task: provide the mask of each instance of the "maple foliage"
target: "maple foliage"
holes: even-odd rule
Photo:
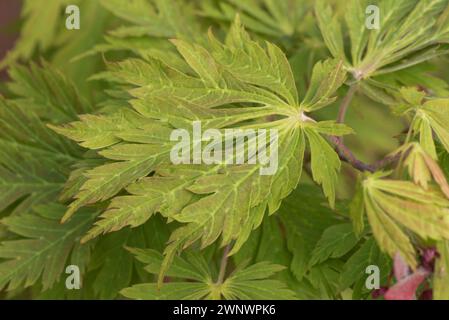
[[[10,75],[0,88],[0,296],[69,299],[376,299],[415,299],[432,294],[433,299],[449,299],[449,79],[446,74],[449,33],[449,0],[307,1],[237,0],[135,0],[75,1],[83,18],[81,30],[64,29],[66,1],[51,1],[42,15],[42,1],[24,0],[21,35],[15,47],[0,64]],[[205,132],[215,132],[216,145],[228,145],[227,132],[250,130],[272,132],[262,147],[276,151],[277,169],[274,174],[260,174],[265,164],[237,162],[261,143],[258,137],[242,136],[243,151],[210,163],[174,163],[172,156],[177,144],[171,135],[181,130],[194,138],[197,122]],[[67,290],[64,270],[72,264],[81,270],[81,290]],[[365,7],[375,4],[380,10],[379,29],[367,29]],[[367,267],[374,265],[380,269],[380,290],[366,287]],[[193,140],[187,151],[195,155],[196,148],[211,142],[202,137]]]

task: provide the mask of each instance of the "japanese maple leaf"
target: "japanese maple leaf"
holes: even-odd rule
[[[385,300],[416,300],[416,296],[415,294],[417,290],[420,285],[426,278],[430,273],[430,271],[423,267],[419,267],[415,272],[411,273],[411,270],[403,259],[400,254],[396,254],[394,260],[394,273],[397,283],[389,289],[385,294]]]

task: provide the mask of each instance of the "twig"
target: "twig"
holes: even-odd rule
[[[222,284],[225,276],[228,259],[228,255],[230,250],[231,245],[229,243],[224,249],[223,255],[221,260],[218,278],[216,284]]]
[[[399,160],[398,166],[397,166],[395,174],[395,177],[398,178],[402,175],[403,169],[403,162],[405,157],[405,153],[401,153]],[[413,127],[411,124],[409,128],[407,131],[407,135],[403,145],[407,145],[412,137],[413,131]]]
[[[341,160],[346,162],[356,169],[362,172],[374,172],[381,168],[385,167],[392,163],[396,162],[400,157],[401,154],[399,153],[393,156],[388,156],[374,163],[370,164],[365,163],[357,158],[347,146],[343,142],[339,137],[334,136],[330,136],[329,139],[334,145],[337,152]]]
[[[342,123],[344,122],[346,113],[349,106],[358,88],[358,83],[354,83],[350,85],[349,89],[340,106],[338,115],[337,119],[337,123]]]
[[[352,152],[344,143],[342,137],[330,136],[329,139],[333,143],[338,154],[341,160],[346,162],[356,169],[363,172],[374,172],[381,168],[388,166],[390,164],[399,160],[401,156],[401,153],[393,156],[388,156],[374,163],[370,164],[365,163],[357,158]],[[349,89],[340,106],[337,118],[337,123],[344,123],[346,114],[350,104],[355,94],[358,89],[358,84],[356,82],[350,85]]]

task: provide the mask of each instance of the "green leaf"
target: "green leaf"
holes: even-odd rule
[[[76,87],[72,82],[63,75],[61,71],[51,66],[48,62],[42,61],[41,66],[31,63],[29,67],[17,66],[13,68],[9,69],[9,75],[13,81],[8,84],[8,87],[17,98],[14,100],[19,106],[25,110],[32,110],[44,119],[50,119],[54,123],[58,123],[76,120],[79,114],[92,111],[92,106],[84,98],[80,96]]]
[[[400,93],[402,96],[406,101],[408,103],[412,105],[421,105],[423,100],[424,99],[426,95],[424,92],[416,90],[416,88],[408,87],[403,87],[405,88],[401,88]]]
[[[146,283],[134,285],[131,287],[121,290],[121,294],[127,298],[139,300],[198,300],[203,298],[208,294],[210,290],[207,284],[203,283],[181,282],[177,282],[175,283],[169,283],[165,284],[159,289],[155,283]]]
[[[64,184],[67,174],[67,169],[79,156],[79,151],[76,146],[66,141],[46,128],[46,127],[33,111],[26,111],[18,106],[0,98],[0,201],[0,210],[4,210],[13,203],[17,204],[12,213],[21,213],[26,212],[36,205],[48,203],[55,201]]]
[[[236,265],[241,265],[247,263],[270,262],[274,264],[286,266],[291,265],[292,256],[288,249],[286,240],[284,236],[285,229],[282,220],[276,215],[265,217],[262,222],[260,227],[252,232],[239,251],[230,257]],[[294,289],[295,279],[289,268],[285,269],[276,274],[275,280],[277,279],[288,284],[289,288]]]
[[[132,230],[126,229],[121,231],[104,237],[97,241],[92,256],[91,268],[98,269],[91,284],[94,294],[101,299],[112,299],[116,298],[120,290],[125,287],[130,285],[132,280],[135,263],[134,257],[124,247],[128,245],[141,246],[146,246],[145,239],[143,236],[144,226],[137,229]]]
[[[334,203],[336,172],[340,166],[338,156],[318,132],[341,134],[352,132],[347,127],[326,122],[321,125],[303,113],[290,65],[280,49],[268,42],[263,46],[249,38],[237,18],[226,39],[222,44],[210,34],[207,47],[184,40],[173,40],[186,67],[179,68],[166,63],[165,59],[145,61],[133,59],[112,66],[105,79],[133,87],[129,92],[134,98],[129,102],[138,115],[130,110],[126,113],[83,117],[83,121],[52,128],[89,148],[102,148],[98,153],[109,162],[82,173],[87,177],[62,221],[66,221],[80,207],[113,198],[107,210],[101,215],[101,219],[82,241],[86,241],[103,233],[119,230],[126,226],[137,227],[157,212],[184,225],[172,234],[165,252],[166,259],[161,268],[162,275],[175,254],[198,240],[204,248],[221,237],[223,245],[235,240],[235,247],[231,253],[235,253],[248,237],[251,231],[260,225],[265,212],[271,214],[278,210],[282,200],[297,186],[300,178],[307,137],[311,146],[313,168],[316,180],[321,183],[330,202]],[[279,149],[277,170],[271,175],[260,175],[262,163],[230,165],[223,161],[214,164],[176,165],[171,163],[169,155],[175,143],[169,139],[173,129],[185,129],[191,135],[194,121],[200,121],[204,128],[218,129],[222,138],[226,141],[226,129],[274,129],[279,131],[278,140],[264,142],[268,149],[275,148]],[[327,61],[315,79],[316,90],[307,104],[310,110],[329,104],[332,96],[344,80],[344,72],[339,64]],[[244,141],[245,154],[256,141],[252,137]],[[116,196],[125,189],[128,194]],[[192,144],[204,142],[195,140]],[[330,77],[324,75],[329,71]]]
[[[448,113],[449,107],[449,99],[436,99],[425,102],[418,110],[417,117],[421,118],[423,122],[427,121],[429,125],[433,130],[441,143],[449,153],[449,131],[446,124],[449,119]],[[424,145],[429,152],[431,156],[435,156],[434,148],[429,142]],[[425,135],[429,136],[431,131],[430,128],[425,128],[424,127],[425,131],[421,131],[421,135]],[[428,137],[429,138],[422,138],[426,140],[424,141],[428,141],[432,138]]]
[[[346,135],[354,133],[354,132],[351,128],[344,124],[338,123],[334,121],[321,121],[312,126],[316,131],[322,134],[330,135],[335,136],[339,136]]]
[[[449,299],[449,289],[448,285],[449,281],[449,243],[446,239],[446,241],[437,242],[437,250],[440,256],[438,257],[436,262],[433,280],[433,300],[445,300]]]
[[[10,299],[284,299],[369,299],[367,266],[378,265],[383,287],[392,271],[389,256],[401,254],[412,269],[418,268],[422,247],[438,248],[433,276],[426,280],[436,299],[447,299],[448,288],[449,172],[449,87],[443,76],[447,61],[438,57],[449,53],[449,0],[328,0],[143,0],[59,1],[23,0],[21,17],[11,22],[6,31],[21,34],[0,67],[9,67],[9,75],[0,86],[0,182],[0,297]],[[333,145],[333,138],[355,133],[359,136],[345,138],[345,145],[364,162],[396,171],[355,175],[350,165],[342,166]],[[336,123],[336,105],[345,93],[344,85],[358,88],[345,123]],[[63,273],[67,264],[80,266],[82,290],[67,290]],[[64,9],[72,3],[81,9],[81,31],[63,27],[68,16]],[[380,8],[380,28],[368,29],[369,4]],[[182,154],[192,158],[179,164],[171,159],[181,144],[173,137],[183,129]],[[223,146],[228,151],[242,142],[244,147],[227,158],[211,147]],[[266,146],[273,170],[267,173],[262,151],[253,147]],[[215,161],[196,158],[209,150]],[[267,130],[267,140],[258,139],[257,130]],[[203,135],[194,135],[200,123]],[[230,138],[230,128],[238,134]]]
[[[50,124],[49,127],[58,133],[67,137],[77,142],[83,147],[96,150],[106,148],[118,143],[122,140],[118,136],[119,132],[129,132],[135,125],[136,129],[140,125],[144,124],[145,119],[138,114],[130,110],[126,109],[124,110],[120,110],[115,113],[104,115],[92,115],[88,114],[79,116],[80,121],[73,122],[68,125],[58,127]]]
[[[356,236],[360,236],[362,233],[365,227],[364,215],[365,211],[364,210],[364,206],[363,189],[361,184],[357,183],[355,194],[349,206],[349,214],[352,220],[354,232],[355,232]]]
[[[374,236],[378,242],[380,247],[392,257],[399,251],[407,262],[412,268],[416,268],[415,250],[412,245],[409,237],[404,231],[408,229],[423,238],[436,240],[449,239],[448,227],[449,219],[448,212],[449,202],[441,192],[432,188],[425,190],[417,186],[413,182],[380,179],[379,174],[368,177],[363,183],[365,208]]]
[[[343,256],[346,254],[356,246],[358,242],[358,240],[353,232],[351,224],[339,224],[330,227],[325,230],[313,251],[310,261],[311,266],[318,264],[330,258],[338,258]]]
[[[27,59],[31,58],[34,52],[38,51],[42,52],[47,50],[54,45],[58,26],[63,23],[62,8],[71,3],[65,0],[48,2],[44,0],[25,0],[23,4],[21,14],[25,19],[24,25],[22,26],[19,40],[16,43],[14,48],[0,63],[0,69],[20,59]],[[36,29],[36,25],[42,26]]]
[[[366,16],[365,11],[369,4],[367,0],[363,0],[359,1],[348,1],[345,17],[346,24],[349,30],[349,34],[351,42],[351,60],[354,65],[358,64],[361,60],[364,53],[364,47],[368,38],[369,32],[366,26]],[[388,11],[381,11],[387,13],[388,15]]]
[[[343,289],[348,288],[360,279],[366,280],[367,275],[366,268],[371,265],[374,265],[380,267],[382,279],[386,279],[389,273],[389,258],[380,251],[374,239],[370,238],[348,259],[343,268],[340,278],[340,288]]]
[[[418,143],[412,143],[402,146],[397,152],[405,153],[404,160],[404,164],[408,169],[409,176],[413,178],[414,183],[420,185],[423,189],[427,190],[432,180],[438,185],[443,193],[449,198],[449,185],[444,174],[444,173],[436,161],[430,155],[425,152],[423,147]]]
[[[211,276],[209,267],[204,259],[197,255],[197,256],[190,254],[187,261],[179,256],[174,257],[173,263],[167,271],[166,276],[193,280],[201,282],[207,282],[211,281]],[[163,255],[155,250],[132,248],[128,248],[129,251],[134,254],[137,259],[146,265],[145,268],[146,271],[154,274],[158,274],[164,258]],[[197,268],[198,261],[201,266],[200,270]],[[195,260],[196,264],[190,263]]]
[[[100,153],[107,158],[120,161],[121,162],[108,163],[90,170],[84,174],[88,179],[82,186],[79,192],[76,196],[76,200],[72,202],[62,220],[67,221],[78,209],[87,204],[105,200],[116,194],[124,187],[138,179],[149,174],[157,164],[161,162],[163,157],[166,157],[169,152],[168,147],[162,149],[149,145],[143,147],[138,144],[129,144],[114,146],[107,150]]]
[[[336,299],[339,290],[339,276],[341,272],[342,263],[337,260],[331,260],[325,263],[316,265],[311,268],[308,275],[308,278],[312,284],[319,292],[319,296],[325,299]]]
[[[191,19],[191,12],[192,8],[185,1],[137,0],[128,1],[112,0],[102,0],[101,4],[115,15],[136,25],[132,27],[123,27],[115,31],[115,34],[122,36],[127,35],[143,35],[148,34],[155,37],[162,37],[167,38],[194,31],[195,21]],[[181,4],[185,15],[181,14]]]
[[[343,38],[341,27],[336,17],[332,17],[332,10],[330,6],[326,4],[326,1],[322,0],[316,1],[315,12],[316,16],[322,35],[327,46],[329,50],[333,56],[339,59],[345,59],[344,49]]]
[[[223,284],[223,295],[226,299],[231,300],[237,299],[244,300],[256,299],[279,300],[290,300],[295,299],[294,293],[290,290],[281,282],[277,280],[269,280],[265,279],[285,268],[284,267],[266,262],[261,262],[237,271],[236,271],[227,278]]]
[[[22,237],[21,239],[2,242],[0,246],[0,258],[5,259],[0,265],[0,288],[7,286],[7,290],[14,290],[18,288],[24,288],[34,285],[40,277],[44,289],[50,288],[59,278],[66,266],[66,262],[71,254],[77,254],[71,251],[76,241],[88,228],[94,219],[96,214],[90,210],[84,210],[68,223],[61,225],[59,221],[66,207],[60,205],[52,204],[38,208],[47,216],[32,214],[18,215],[5,218],[1,221],[10,231]],[[76,250],[82,250],[79,246]]]
[[[216,1],[205,0],[200,3],[202,15],[214,19],[232,22],[236,14],[240,15],[243,24],[250,30],[270,37],[274,37],[278,39],[284,37],[292,37],[300,32],[304,24],[304,18],[310,8],[310,4],[304,1],[282,1],[264,0],[260,1],[256,0],[251,0],[243,2],[234,0]]]
[[[332,103],[337,99],[333,96],[336,92],[346,80],[346,72],[343,67],[343,62],[338,60],[330,60],[330,59],[323,62],[316,63],[313,69],[310,86],[304,99],[301,104],[301,107],[308,112],[317,110]]]
[[[447,111],[449,107],[449,100],[440,98],[426,100],[422,93],[413,88],[403,88],[401,91],[401,96],[407,103],[406,105],[398,106],[396,108],[403,108],[402,113],[414,113],[414,117],[411,125],[414,134],[419,134],[420,138],[420,142],[423,148],[433,159],[437,159],[434,135],[438,137],[439,141],[448,152],[449,150],[449,132],[446,125],[445,125],[449,119]]]
[[[311,255],[317,243],[325,230],[338,222],[333,211],[325,206],[325,199],[317,192],[318,188],[306,185],[297,189],[288,197],[284,201],[280,209],[280,215],[286,229],[287,240],[289,250],[293,253],[293,258],[290,267],[291,270],[298,280],[302,279],[308,270]]]
[[[334,207],[335,203],[335,187],[338,178],[337,173],[339,171],[341,164],[339,157],[324,139],[314,131],[310,130],[306,130],[306,134],[310,145],[312,155],[311,162],[311,167],[313,175],[313,178],[318,184],[322,185],[325,194],[329,200],[331,207]]]
[[[180,280],[163,284],[159,289],[156,283],[137,284],[120,292],[128,298],[139,299],[217,299],[223,298],[228,299],[294,299],[294,294],[279,280],[267,280],[285,267],[267,262],[262,262],[246,267],[240,266],[221,283],[216,283],[212,280],[213,274],[211,267],[200,253],[187,252],[185,258],[175,257],[165,276],[173,277]],[[137,259],[147,265],[144,270],[154,274],[158,274],[164,258],[161,254],[153,250],[129,248],[131,252],[135,254]],[[182,281],[189,278],[189,282]]]
[[[381,0],[376,3],[379,8],[381,19],[378,29],[368,30],[365,25],[367,17],[365,11],[369,2],[357,0],[350,0],[344,10],[344,16],[349,33],[350,45],[350,59],[346,56],[341,25],[339,21],[338,14],[322,1],[317,2],[315,11],[320,29],[327,46],[333,56],[345,62],[345,66],[352,74],[356,81],[367,79],[377,74],[391,73],[429,60],[439,55],[448,53],[447,48],[438,46],[447,41],[440,32],[442,26],[437,24],[438,18],[444,15],[444,9],[447,4],[445,0],[413,1],[401,0],[397,1]],[[447,27],[447,20],[442,19],[442,23]]]

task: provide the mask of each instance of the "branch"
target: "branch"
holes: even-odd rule
[[[338,115],[337,119],[337,123],[342,123],[344,122],[346,113],[349,106],[354,96],[354,95],[358,88],[358,83],[354,83],[350,85],[349,89],[340,106]]]
[[[388,156],[374,163],[370,164],[365,163],[357,158],[347,146],[343,142],[339,137],[334,136],[330,136],[329,139],[334,145],[337,152],[341,160],[346,162],[350,164],[354,168],[362,172],[374,172],[395,162],[400,158],[401,152],[393,156]]]
[[[374,172],[395,162],[399,160],[401,156],[401,153],[397,154],[393,156],[388,156],[374,163],[370,164],[365,163],[357,158],[352,152],[344,143],[342,137],[330,136],[329,139],[334,145],[337,152],[341,160],[347,162],[354,168],[362,172]],[[346,113],[353,98],[355,94],[358,89],[358,83],[354,83],[350,85],[349,89],[340,106],[336,122],[339,123],[344,123]]]

